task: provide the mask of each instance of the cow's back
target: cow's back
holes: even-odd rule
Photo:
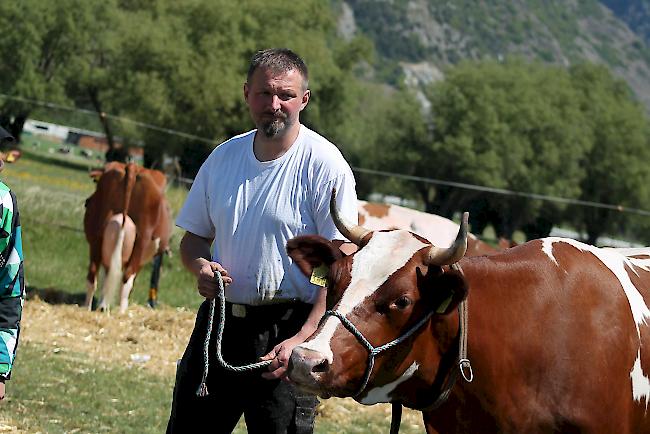
[[[167,247],[172,228],[171,223],[171,210],[165,196],[166,176],[161,172],[130,164],[128,170],[132,171],[135,176],[128,203],[127,213],[135,224],[138,235],[138,242],[147,244],[143,249],[148,251],[150,240],[159,239],[164,251]],[[104,228],[111,216],[123,212],[126,202],[126,184],[125,180],[126,172],[126,167],[123,163],[113,162],[107,164],[97,183],[96,191],[86,200],[86,211],[84,217],[84,229],[89,243],[101,246],[101,242]]]
[[[137,174],[128,212],[138,228],[138,234],[140,238],[140,242],[144,244],[142,262],[146,262],[156,253],[167,249],[171,232],[171,210],[165,196],[166,179],[164,174],[158,171],[146,169],[140,169]]]
[[[444,247],[450,246],[453,242],[459,229],[459,225],[451,220],[441,216],[391,204],[374,203],[358,200],[359,224],[372,231],[394,229],[402,229],[411,231],[425,238],[435,246]],[[469,234],[467,256],[477,256],[495,253],[499,250],[480,240],[474,234]]]
[[[449,402],[438,411],[424,416],[431,426],[442,432],[494,432],[497,428],[501,432],[650,432],[650,422],[646,410],[650,394],[650,330],[646,321],[650,316],[647,306],[650,274],[640,263],[604,249],[598,249],[570,240],[547,239],[533,241],[489,257],[467,258],[460,263],[469,284],[468,306],[469,310],[468,353],[476,376],[472,383],[460,382]]]

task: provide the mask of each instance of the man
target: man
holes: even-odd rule
[[[0,403],[5,397],[5,382],[10,379],[17,348],[24,295],[23,259],[21,229],[16,199],[15,195],[4,183],[0,182]],[[7,131],[0,127],[0,142],[15,140]],[[0,159],[0,170],[2,170],[2,163]]]
[[[351,170],[335,146],[300,123],[300,113],[309,103],[308,70],[299,56],[287,49],[268,49],[253,55],[244,87],[244,97],[256,129],[228,140],[215,149],[201,167],[176,223],[187,231],[181,243],[181,254],[184,264],[197,278],[199,293],[208,299],[214,299],[218,286],[214,273],[222,275],[227,300],[222,352],[226,362],[232,365],[251,364],[261,358],[272,361],[267,370],[244,373],[228,373],[215,363],[215,330],[210,341],[207,397],[196,396],[204,370],[203,348],[208,322],[208,301],[200,307],[192,336],[178,369],[168,433],[231,432],[243,413],[249,433],[309,433],[313,431],[315,397],[299,391],[284,379],[291,350],[314,332],[325,309],[325,288],[308,281],[284,251],[286,242],[299,234],[318,234],[329,239],[344,239],[331,221],[328,204],[332,189],[337,188],[339,205],[348,220],[357,221],[355,184]]]

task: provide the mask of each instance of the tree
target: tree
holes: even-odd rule
[[[433,110],[432,122],[434,126],[433,140],[427,151],[423,152],[418,171],[437,178],[516,191],[576,198],[580,192],[578,185],[584,173],[581,163],[590,144],[575,90],[567,72],[561,68],[534,63],[530,64],[519,61],[500,63],[487,61],[483,62],[465,62],[449,71],[445,80],[435,84],[427,91]],[[497,235],[511,238],[514,230],[534,220],[541,210],[541,203],[521,196],[488,197],[479,193],[470,193],[449,187],[437,187],[434,199],[428,203],[427,211],[449,216],[455,211],[470,207],[472,202],[480,200],[493,206],[496,212],[485,214],[502,216],[501,221],[495,222]]]
[[[84,44],[71,65],[67,90],[78,106],[89,106],[96,112],[106,135],[109,147],[107,159],[126,159],[126,152],[115,149],[115,136],[119,135],[126,145],[132,145],[147,138],[149,133],[130,124],[119,122],[105,113],[136,119],[142,122],[159,125],[170,118],[175,111],[170,102],[170,95],[174,90],[168,86],[173,82],[174,72],[185,63],[189,47],[186,43],[186,31],[175,15],[170,12],[170,3],[166,0],[153,0],[137,2],[95,1],[88,1],[87,11],[90,15],[78,23],[79,31],[85,34]],[[102,22],[96,23],[95,16],[103,16]]]
[[[367,169],[407,174],[412,174],[420,155],[418,150],[430,141],[429,131],[419,103],[409,89],[392,89],[375,83],[367,83],[349,95],[354,100],[342,107],[347,110],[345,118],[339,125],[338,132],[335,136],[347,152],[346,156],[351,165]],[[357,192],[360,198],[372,193],[388,193],[408,198],[417,198],[417,194],[414,190],[413,184],[399,179],[382,177],[358,172],[355,176],[357,183]]]
[[[45,101],[59,103],[69,102],[65,90],[66,71],[72,59],[78,52],[83,39],[77,28],[77,23],[85,11],[86,2],[79,0],[64,0],[53,2],[38,0],[26,0],[18,2],[0,2],[0,26],[3,30],[0,34],[0,51],[3,55],[0,64],[0,90],[11,97],[20,97],[20,99],[7,98],[0,101],[0,125],[6,127],[18,140],[22,132],[23,124],[35,106],[29,100]]]
[[[586,173],[581,184],[581,200],[638,208],[647,208],[647,199],[650,195],[650,190],[647,181],[650,177],[650,149],[648,141],[649,131],[647,117],[641,105],[633,99],[631,92],[626,84],[613,76],[605,67],[591,64],[580,64],[569,69],[575,87],[580,91],[581,108],[585,114],[584,118],[593,142],[590,152],[585,155],[584,164]],[[600,235],[625,226],[629,218],[619,212],[603,208],[582,208],[572,213],[572,221],[579,227],[585,229],[588,237],[587,242],[595,244]]]

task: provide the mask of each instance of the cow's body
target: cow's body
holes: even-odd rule
[[[90,309],[97,284],[97,276],[100,266],[104,266],[107,272],[102,291],[101,308],[109,308],[116,287],[120,287],[120,310],[125,311],[128,305],[128,298],[137,273],[146,262],[168,250],[171,227],[171,211],[164,194],[166,183],[165,175],[158,171],[146,169],[131,163],[127,164],[113,162],[107,164],[97,181],[97,190],[86,200],[86,210],[84,218],[84,228],[90,249],[90,261],[87,278],[88,287],[86,304]]]
[[[458,259],[438,261],[429,243],[405,230],[359,235],[361,250],[343,259],[321,239],[305,237],[289,241],[288,251],[305,272],[321,263],[330,264],[328,306],[346,318],[375,348],[403,335],[426,314],[441,309],[445,312],[435,315],[405,341],[378,355],[366,386],[361,382],[369,362],[368,351],[335,315],[327,317],[308,341],[294,350],[289,373],[293,381],[323,396],[354,396],[360,403],[397,402],[422,411],[428,433],[633,433],[650,432],[650,325],[650,250],[600,249],[567,239],[553,238],[532,241],[495,255],[460,259],[460,271],[449,266]],[[453,307],[464,298],[468,310],[467,353],[474,375],[472,383],[458,378],[447,400],[437,409],[426,409],[437,399],[447,378],[458,370],[459,314]]]
[[[449,246],[454,240],[459,229],[459,225],[451,220],[438,215],[428,213],[396,205],[369,202],[358,200],[359,224],[372,231],[392,229],[401,229],[411,231],[425,238],[435,245],[440,246]],[[477,256],[495,253],[510,246],[501,241],[498,249],[480,240],[474,234],[468,234],[467,256]]]
[[[460,262],[469,290],[467,301],[469,311],[468,350],[475,377],[472,383],[459,381],[445,406],[423,415],[429,432],[502,432],[521,433],[554,432],[631,433],[650,432],[650,415],[646,414],[650,396],[650,329],[647,324],[650,314],[647,306],[650,301],[650,250],[641,259],[627,258],[612,250],[595,248],[571,240],[545,239],[533,241],[496,256],[466,259]],[[457,320],[455,313],[446,322],[452,330]]]

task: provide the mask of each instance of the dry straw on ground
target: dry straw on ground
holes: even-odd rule
[[[25,307],[22,338],[26,342],[31,342],[51,347],[52,351],[60,351],[81,353],[97,361],[127,366],[139,365],[157,375],[170,376],[174,375],[177,359],[181,356],[194,324],[194,313],[186,309],[177,309],[165,308],[154,310],[138,305],[131,306],[126,314],[90,312],[75,305],[50,305],[35,298],[26,302]]]

